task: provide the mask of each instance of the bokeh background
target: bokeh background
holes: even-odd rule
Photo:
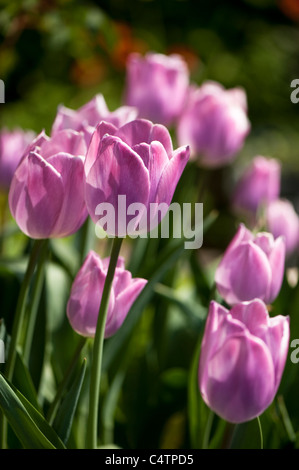
[[[111,111],[122,104],[127,58],[131,52],[157,51],[166,54],[177,52],[188,62],[192,81],[199,84],[208,79],[217,81],[228,88],[240,86],[247,92],[249,118],[253,128],[232,170],[236,178],[250,159],[259,154],[276,158],[282,161],[282,195],[291,200],[298,210],[299,198],[299,105],[291,102],[291,81],[299,77],[299,2],[295,0],[196,0],[104,0],[100,1],[54,0],[0,0],[0,77],[5,83],[6,104],[0,105],[0,126],[11,128],[19,127],[40,132],[43,128],[49,133],[59,104],[75,109],[87,102],[97,93],[103,94]],[[130,347],[134,358],[127,371],[126,379],[121,378],[122,398],[116,413],[115,438],[118,445],[126,447],[175,447],[192,446],[188,429],[186,404],[187,400],[190,361],[196,344],[197,328],[210,293],[204,298],[209,285],[205,280],[202,272],[197,272],[198,285],[204,299],[197,313],[190,316],[189,305],[184,305],[186,311],[183,321],[181,315],[182,304],[174,298],[167,299],[168,291],[157,292],[155,311],[145,316],[142,324]],[[299,365],[289,364],[289,371],[285,381],[286,393],[278,408],[270,410],[263,422],[266,444],[270,447],[293,447],[298,445],[299,413],[297,399]],[[205,236],[205,246],[219,250],[225,246],[236,229],[220,189],[219,180],[225,180],[226,171],[218,171],[212,181],[216,195],[211,203],[222,212],[219,220]],[[55,280],[62,274],[54,269],[51,274],[50,293],[55,293],[51,310],[53,314],[51,330],[55,335],[54,359],[67,344],[68,334],[60,322],[56,323],[55,308],[66,300],[55,289]],[[257,422],[241,427],[235,439],[235,447],[259,447]],[[298,305],[298,291],[286,285],[276,305],[277,310]],[[166,310],[171,316],[169,341],[161,338],[165,327]],[[79,415],[72,442],[80,442],[82,432]],[[14,278],[7,281],[9,286],[16,284]],[[215,446],[219,444],[215,430],[214,438]],[[203,409],[202,416],[206,420],[207,410]],[[294,329],[291,337],[298,337]],[[109,395],[109,406],[114,397]],[[148,310],[153,311],[153,303]]]

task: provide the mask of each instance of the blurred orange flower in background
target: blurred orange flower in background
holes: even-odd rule
[[[290,18],[295,21],[299,21],[299,1],[297,0],[280,0],[279,3],[279,7],[283,12],[284,14]]]

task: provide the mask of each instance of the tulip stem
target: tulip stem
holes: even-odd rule
[[[257,420],[259,428],[260,435],[261,449],[263,449],[263,435],[261,423],[259,416],[257,416]]]
[[[113,242],[108,270],[105,281],[100,307],[99,312],[94,340],[92,355],[89,402],[89,412],[87,426],[87,435],[86,446],[90,449],[97,449],[98,420],[99,400],[101,378],[101,374],[103,350],[105,327],[108,309],[110,293],[120,250],[123,239],[116,237]]]

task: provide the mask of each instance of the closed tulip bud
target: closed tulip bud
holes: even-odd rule
[[[186,95],[189,84],[189,73],[187,65],[181,56],[174,54],[170,55],[166,55],[155,53],[148,53],[144,56],[134,53],[129,56],[127,63],[126,87],[124,100],[127,105],[134,106],[139,110],[139,117],[147,119],[168,126],[172,125],[176,120],[182,111],[185,103]]]
[[[266,222],[268,230],[272,233],[275,238],[283,236],[285,240],[286,250],[287,255],[291,255],[299,247],[299,218],[292,203],[285,199],[278,199],[268,204],[266,211]]]
[[[61,105],[59,106],[52,128],[52,135],[61,130],[70,129],[78,131],[82,131],[85,135],[86,141],[88,143],[95,128],[100,121],[104,120],[111,123],[116,126],[119,127],[132,120],[137,117],[137,109],[129,106],[122,106],[111,112],[108,108],[103,95],[99,94],[82,106],[77,110],[74,110]]]
[[[249,421],[263,413],[273,401],[279,387],[284,369],[289,346],[289,317],[279,316],[270,318],[265,304],[258,298],[250,302],[241,303],[233,307],[230,311],[213,301],[210,306],[200,353],[199,372],[199,387],[204,401],[215,413],[228,422],[239,423]]]
[[[94,133],[88,149],[85,163],[86,183],[85,194],[87,207],[90,215],[94,222],[104,228],[108,235],[123,237],[123,236],[144,233],[153,229],[167,212],[177,184],[189,158],[189,147],[182,147],[173,151],[172,143],[168,130],[163,126],[143,119],[139,119],[126,124],[118,129],[110,123],[101,122]],[[100,220],[98,216],[103,214],[106,210],[107,216]],[[157,210],[159,205],[163,206],[161,211]]]
[[[278,198],[280,191],[280,186],[281,166],[279,160],[266,158],[262,156],[256,156],[237,183],[233,198],[233,203],[236,208],[256,214],[259,208]]]
[[[215,281],[218,291],[223,298],[230,306],[240,302],[253,300],[255,298],[260,298],[266,303],[271,303],[277,296],[280,290],[284,274],[285,260],[285,243],[283,237],[278,237],[275,241],[272,234],[264,232],[260,232],[255,237],[242,223],[236,234],[225,252],[223,257],[216,270],[215,277]]]
[[[232,162],[243,146],[244,141],[250,130],[250,124],[247,115],[247,107],[246,96],[243,90],[238,88],[226,90],[219,84],[212,82],[208,82],[199,87],[190,87],[188,100],[177,126],[177,136],[179,145],[190,144],[192,158],[197,158],[199,163],[203,166],[213,168],[223,166]]]
[[[71,326],[79,334],[86,337],[93,337],[95,334],[102,294],[109,264],[109,258],[101,259],[94,251],[90,251],[74,280],[67,305],[67,316]],[[108,310],[105,328],[105,338],[109,337],[115,334],[117,330],[121,327],[132,305],[146,284],[147,280],[139,278],[132,278],[131,274],[124,266],[124,259],[119,257],[116,268],[109,300]]]
[[[84,199],[84,158],[86,147],[83,134],[74,131],[67,130],[56,133],[51,139],[42,133],[35,139],[35,143],[31,145],[28,153],[24,155],[14,175],[9,192],[9,204],[11,213],[21,230],[28,236],[34,239],[57,238],[69,236],[78,230],[88,215]]]
[[[11,130],[3,129],[0,133],[0,189],[4,191],[8,191],[15,171],[24,153],[26,153],[28,147],[36,135],[33,131],[24,131],[20,129]]]

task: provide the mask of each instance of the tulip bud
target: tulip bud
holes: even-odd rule
[[[239,209],[251,212],[255,214],[261,206],[266,204],[278,198],[280,193],[280,186],[281,166],[278,160],[266,158],[262,156],[256,156],[238,182],[235,191],[233,198],[234,206]]]
[[[279,316],[270,318],[265,305],[259,298],[249,302],[245,302],[234,306],[230,311],[213,301],[210,306],[201,348],[199,367],[199,387],[204,401],[213,411],[228,422],[237,423],[246,422],[258,416],[272,403],[280,384],[285,365],[289,344],[289,317]]]
[[[285,240],[286,250],[287,255],[291,254],[299,247],[299,218],[292,203],[289,200],[278,199],[268,204],[266,211],[266,221],[268,229],[273,235],[275,239],[280,236],[283,236]]]
[[[189,81],[189,73],[187,65],[180,55],[173,54],[169,56],[155,53],[147,53],[143,58],[140,54],[134,53],[128,57],[125,97],[125,104],[137,107],[139,111],[139,117],[147,119],[168,126],[173,124],[182,111],[185,102]]]
[[[123,236],[148,232],[158,224],[169,208],[176,186],[189,158],[189,147],[182,147],[173,151],[171,139],[168,130],[160,124],[154,124],[146,120],[139,119],[126,124],[118,129],[111,124],[101,122],[97,127],[93,135],[88,149],[85,163],[86,183],[85,193],[87,208],[92,219],[97,224],[101,224],[108,235],[123,237]],[[99,220],[98,215],[102,214],[107,208],[107,224]],[[159,204],[163,206],[162,215],[155,210]]]
[[[84,199],[84,155],[86,151],[86,146],[83,134],[69,130],[59,132],[50,139],[42,132],[30,146],[28,154],[24,155],[14,175],[9,192],[9,204],[11,213],[21,230],[28,236],[35,239],[66,237],[76,232],[83,223],[87,216],[87,212]]]
[[[235,236],[225,252],[223,257],[216,270],[215,280],[218,292],[229,305],[233,305],[240,302],[253,300],[255,298],[259,298],[267,303],[271,303],[277,296],[280,290],[284,274],[285,260],[285,244],[283,238],[279,236],[275,241],[272,234],[263,232],[259,233],[255,236],[241,224]]]
[[[101,259],[94,251],[90,251],[87,256],[82,266],[78,272],[73,283],[67,305],[67,316],[72,327],[78,334],[88,337],[93,337],[95,334],[100,305],[102,295],[109,264],[109,258]],[[132,305],[144,287],[147,282],[145,279],[137,278],[132,278],[131,273],[124,268],[124,259],[119,257],[114,276],[109,302],[105,331],[105,338],[109,337],[116,333],[123,323]]]
[[[0,188],[5,191],[8,191],[15,171],[23,155],[26,151],[29,145],[36,135],[33,131],[24,131],[20,129],[16,129],[11,131],[4,129],[0,133]]]
[[[188,100],[184,110],[178,122],[177,129],[177,138],[180,145],[190,144],[191,152],[191,156],[198,159],[199,163],[203,166],[212,168],[220,167],[229,163],[234,159],[242,147],[245,139],[250,130],[250,124],[247,115],[247,109],[246,96],[243,90],[238,88],[226,90],[219,84],[211,82],[207,82],[200,87],[190,87]]]

